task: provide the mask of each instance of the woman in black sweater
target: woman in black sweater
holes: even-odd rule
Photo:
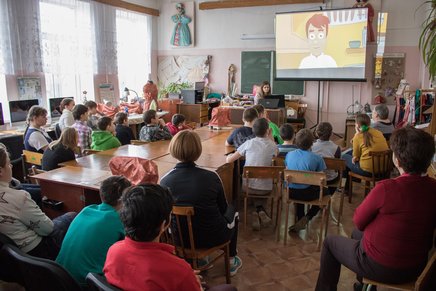
[[[75,158],[75,153],[77,149],[78,139],[78,134],[75,128],[69,127],[63,130],[61,135],[59,139],[50,143],[46,151],[44,152],[42,160],[42,169],[46,171],[52,170],[61,167],[57,164],[64,162],[76,159]]]
[[[194,131],[179,131],[172,139],[169,146],[170,154],[175,158],[180,161],[173,169],[162,178],[160,184],[169,188],[173,196],[176,205],[190,205],[194,207],[195,213],[193,217],[193,230],[195,234],[195,246],[199,248],[209,248],[223,243],[230,240],[229,250],[230,254],[230,271],[231,275],[235,275],[237,271],[242,265],[242,261],[236,254],[238,225],[233,211],[231,211],[225,197],[222,182],[217,173],[198,167],[194,162],[200,157],[202,150],[200,138]],[[185,242],[189,242],[186,236],[187,231],[184,231],[185,238]]]

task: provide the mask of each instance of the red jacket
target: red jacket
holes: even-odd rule
[[[173,136],[178,133],[178,132],[182,130],[191,129],[191,128],[186,125],[182,125],[178,127],[174,125],[170,122],[169,121],[166,125],[170,132],[172,136]]]
[[[404,174],[397,178],[385,180],[378,183],[356,210],[354,215],[353,220],[358,229],[364,232],[363,239],[363,247],[367,254],[375,261],[384,266],[398,268],[408,268],[419,267],[427,261],[428,253],[432,246],[433,232],[436,227],[436,180],[426,176]]]

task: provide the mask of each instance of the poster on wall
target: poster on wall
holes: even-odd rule
[[[18,95],[19,100],[37,99],[41,99],[42,97],[41,82],[41,78],[33,77],[18,77],[17,80],[17,84],[18,88],[19,96]]]
[[[210,63],[211,56],[167,56],[165,57],[161,57],[158,61],[158,83],[160,88],[167,86],[170,82],[176,83],[180,83],[187,82],[193,85],[195,82],[202,81],[207,77],[209,73]]]
[[[195,14],[195,1],[191,1],[187,2],[181,2],[175,3],[174,8],[174,14],[172,15],[170,20],[173,24],[170,42],[173,48],[179,48],[194,47],[195,21],[194,12]]]

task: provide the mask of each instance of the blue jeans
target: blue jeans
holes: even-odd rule
[[[350,171],[357,174],[368,177],[372,177],[372,173],[364,170],[360,168],[360,166],[359,162],[353,163],[352,160],[353,156],[352,155],[352,151],[351,151],[342,155],[342,159],[344,159],[346,163],[346,168],[343,174],[343,177],[346,178],[345,191],[349,190],[348,189],[349,184],[348,173]]]

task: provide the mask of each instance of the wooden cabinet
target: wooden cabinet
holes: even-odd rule
[[[195,122],[201,125],[202,125],[208,122],[208,108],[209,108],[208,104],[183,104],[183,103],[177,105],[177,109],[178,113],[183,114],[186,118],[187,121],[191,122]]]

